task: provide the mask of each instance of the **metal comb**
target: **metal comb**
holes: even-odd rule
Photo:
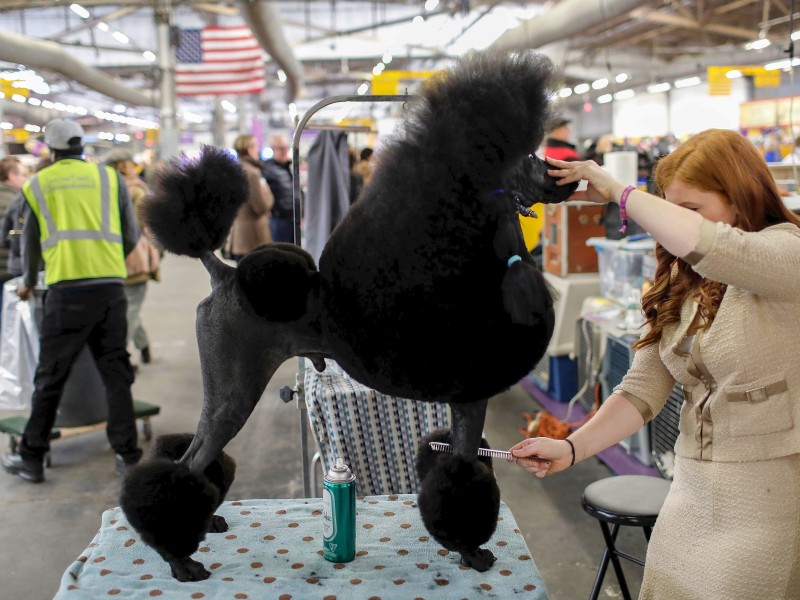
[[[507,458],[511,456],[510,452],[506,451],[482,448],[478,448],[478,456],[501,458]],[[429,442],[431,449],[435,451],[447,452],[452,453],[452,447],[450,444],[438,442]]]

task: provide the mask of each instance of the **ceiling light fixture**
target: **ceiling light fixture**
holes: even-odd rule
[[[607,78],[600,78],[602,79],[595,80],[591,85],[592,89],[598,90],[603,89],[608,86],[609,82]]]
[[[606,94],[602,95],[597,98],[597,102],[600,104],[611,102],[613,98],[612,94]]]
[[[618,83],[623,83],[629,80],[630,76],[626,73],[621,73],[617,75],[616,74],[615,81]]]
[[[631,98],[635,96],[635,93],[633,89],[626,89],[618,92],[614,94],[614,100],[623,100]]]
[[[577,94],[583,94],[587,92],[591,89],[591,86],[587,83],[583,83],[576,85],[573,89],[574,93]]]
[[[701,84],[701,79],[696,76],[692,77],[676,80],[673,85],[677,88],[683,88]]]
[[[90,14],[88,10],[82,6],[76,3],[70,4],[70,9],[74,12],[79,16],[85,19],[89,18]]]
[[[762,38],[745,44],[745,49],[750,50],[759,50],[767,47],[771,45],[771,41],[766,38]]]
[[[562,98],[566,98],[572,95],[573,94],[573,90],[572,89],[568,87],[563,87],[565,88],[560,89],[558,93],[558,96]]]
[[[662,83],[654,84],[647,86],[647,91],[652,94],[659,93],[667,91],[671,89],[671,84],[667,82]]]

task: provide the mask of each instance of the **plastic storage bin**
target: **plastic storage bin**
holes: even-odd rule
[[[599,288],[602,296],[624,305],[628,304],[631,294],[631,289],[641,290],[643,275],[643,257],[655,251],[655,241],[650,235],[643,238],[625,238],[621,240],[612,240],[605,238],[594,237],[587,240],[587,246],[593,246],[597,252],[598,256]]]

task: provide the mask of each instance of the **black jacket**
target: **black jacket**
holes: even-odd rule
[[[291,168],[291,162],[284,164],[278,163],[274,159],[270,159],[264,162],[262,170],[265,179],[274,197],[274,201],[271,213],[273,218],[293,219],[293,178]],[[300,211],[299,201],[296,210]]]

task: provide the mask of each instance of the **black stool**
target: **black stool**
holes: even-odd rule
[[[585,488],[582,499],[582,507],[590,515],[598,519],[606,545],[590,596],[590,600],[597,600],[610,559],[614,568],[624,600],[631,600],[619,559],[624,558],[644,567],[644,561],[616,549],[615,542],[620,526],[642,527],[648,543],[651,532],[670,487],[670,481],[655,477],[645,476],[614,476],[594,482]]]

